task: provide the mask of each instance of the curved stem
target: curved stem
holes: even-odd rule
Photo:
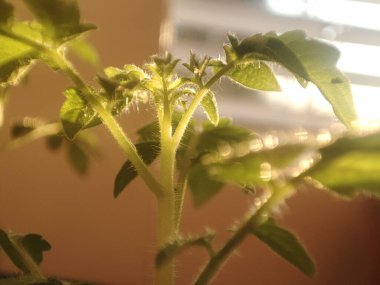
[[[228,259],[236,248],[243,242],[247,235],[251,233],[254,228],[263,223],[274,208],[292,194],[294,191],[293,187],[287,185],[280,187],[276,186],[273,190],[273,193],[259,209],[254,209],[248,213],[247,218],[242,223],[240,227],[236,230],[234,234],[226,243],[209,261],[195,281],[193,285],[205,285],[210,283],[222,266]],[[266,199],[264,196],[262,199]]]
[[[55,49],[51,48],[33,40],[6,30],[0,28],[0,34],[24,43],[42,52],[60,67],[60,70],[68,76],[71,80],[83,93],[84,98],[99,115],[103,122],[110,131],[114,138],[126,154],[138,173],[151,191],[157,196],[161,195],[163,191],[161,184],[154,177],[138,153],[135,146],[129,138],[127,134],[121,127],[113,116],[105,109],[101,103],[93,94],[84,81],[72,65],[68,62],[64,56]]]
[[[59,65],[61,69],[83,93],[83,97],[98,114],[104,124],[109,130],[116,141],[126,154],[140,176],[152,192],[157,196],[161,195],[163,193],[163,189],[161,185],[154,177],[141,157],[138,153],[136,148],[128,136],[110,112],[107,111],[102,104],[93,94],[86,84],[77,72],[71,65],[62,55],[53,50],[50,54],[55,62]]]
[[[193,100],[189,106],[186,112],[184,113],[182,118],[179,123],[173,136],[173,148],[177,149],[183,136],[188,125],[196,109],[200,104],[205,96],[208,92],[212,85],[216,82],[226,73],[232,68],[234,63],[231,62],[226,65],[210,78],[208,82],[201,88],[198,91]]]

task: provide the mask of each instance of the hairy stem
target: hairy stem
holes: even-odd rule
[[[173,195],[169,192],[158,197],[158,220],[159,218],[158,227],[158,231],[157,250],[162,249],[170,240],[174,234],[174,203]],[[157,268],[155,280],[156,279],[155,285],[170,285],[174,283],[175,264],[175,260],[173,259],[158,268]]]
[[[71,80],[83,93],[84,98],[98,114],[116,141],[126,154],[140,176],[152,192],[157,196],[161,195],[163,191],[161,185],[152,174],[138,153],[135,146],[129,138],[127,134],[121,127],[116,120],[103,106],[100,101],[96,98],[82,78],[74,68],[58,50],[42,44],[33,40],[3,29],[0,29],[0,34],[22,42],[42,52],[60,67],[61,71],[68,76]]]
[[[98,114],[104,124],[108,129],[116,141],[126,154],[140,176],[152,192],[157,196],[161,195],[163,191],[161,184],[158,182],[148,168],[148,167],[139,155],[135,146],[130,139],[127,134],[121,127],[112,114],[105,109],[102,104],[94,95],[77,72],[65,58],[56,52],[53,55],[54,59],[59,65],[61,69],[76,85],[83,93],[84,98],[89,104]]]
[[[233,67],[233,62],[226,65],[210,78],[208,82],[201,88],[198,91],[193,100],[189,106],[187,110],[183,115],[179,123],[173,136],[173,148],[177,149],[183,136],[190,121],[196,109],[200,104],[205,96],[208,92],[212,85],[216,82]]]
[[[267,201],[265,195],[262,199],[264,203],[262,205],[259,209],[253,209],[253,214],[251,210],[246,219],[242,223],[240,227],[236,230],[234,234],[226,243],[209,261],[195,281],[193,285],[205,285],[210,283],[234,251],[252,231],[256,227],[265,222],[272,210],[287,198],[294,192],[293,187],[287,185],[282,186],[275,186],[272,194]]]
[[[175,191],[175,201],[174,199],[175,205],[175,215],[174,213],[175,221],[174,219],[176,234],[178,234],[180,229],[181,224],[181,220],[185,196],[187,185],[187,179],[186,179],[181,182],[178,183],[176,188]]]
[[[175,231],[175,221],[174,184],[175,158],[175,151],[172,146],[172,112],[169,100],[169,95],[166,86],[165,80],[163,77],[163,84],[164,88],[163,97],[163,105],[158,114],[160,123],[161,139],[160,176],[160,181],[164,188],[164,192],[162,196],[158,198],[158,215],[159,217],[157,249],[159,250],[165,246],[174,235]],[[156,274],[156,285],[169,285],[174,283],[175,260],[173,260],[158,268]]]

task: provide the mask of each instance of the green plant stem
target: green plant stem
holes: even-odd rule
[[[176,188],[175,191],[175,216],[174,214],[175,219],[174,221],[176,230],[175,234],[178,234],[180,229],[182,213],[185,196],[187,185],[187,179],[186,179],[181,182],[178,183]]]
[[[164,192],[162,196],[158,198],[158,217],[159,221],[158,226],[158,234],[157,249],[159,250],[165,246],[174,235],[176,231],[175,226],[175,201],[174,182],[175,160],[175,151],[172,146],[172,113],[167,89],[165,79],[163,79],[164,92],[163,93],[163,109],[159,112],[159,116],[161,135],[161,146],[160,169],[160,181],[164,188]],[[158,268],[156,274],[156,285],[169,285],[174,283],[175,260],[173,259],[164,265]]]
[[[126,154],[140,176],[152,192],[157,196],[161,195],[163,191],[161,184],[157,181],[144,162],[138,153],[136,147],[129,138],[127,134],[121,127],[112,114],[105,109],[102,104],[94,95],[73,67],[58,52],[54,52],[52,55],[56,63],[58,63],[62,70],[76,85],[83,93],[84,98],[89,104],[98,114],[116,141]]]
[[[127,155],[130,161],[131,161],[139,175],[143,180],[151,191],[157,196],[161,195],[163,191],[161,184],[157,181],[144,162],[138,153],[135,146],[129,138],[127,134],[121,127],[113,116],[106,110],[98,99],[94,95],[81,77],[74,68],[57,49],[46,46],[33,40],[13,33],[3,29],[0,29],[0,34],[24,43],[44,53],[53,62],[59,66],[61,71],[66,74],[83,93],[84,98],[99,115],[102,120],[113,136],[116,141]]]
[[[197,136],[192,136],[185,151],[184,157],[188,158],[181,162],[181,166],[178,171],[177,185],[175,191],[175,216],[176,220],[175,220],[177,232],[178,232],[181,224],[181,219],[184,201],[188,182],[187,180],[188,176],[189,170],[192,164],[191,158],[192,158],[194,154],[197,141]]]
[[[242,223],[240,227],[236,230],[234,234],[226,243],[209,261],[195,281],[193,285],[204,285],[209,284],[219,271],[222,266],[228,259],[234,251],[252,231],[256,227],[266,221],[269,215],[278,204],[282,202],[294,192],[294,188],[288,185],[283,186],[278,186],[274,187],[273,192],[269,199],[258,209],[253,209],[248,213],[247,217]]]
[[[221,76],[227,72],[232,65],[228,65],[214,75],[207,83],[204,87],[200,89],[179,123],[173,136],[171,129],[171,113],[169,99],[169,95],[167,91],[165,82],[163,82],[164,89],[164,95],[163,110],[160,117],[161,137],[161,184],[164,186],[165,192],[158,200],[159,222],[159,232],[158,243],[159,249],[166,245],[167,242],[178,232],[184,196],[185,178],[179,193],[175,193],[174,186],[175,155],[180,142],[191,119],[197,107],[200,103],[211,87]],[[168,285],[173,284],[174,280],[175,262],[174,258],[157,270],[156,279],[156,285]]]
[[[220,78],[232,68],[234,63],[231,62],[226,65],[210,78],[208,82],[201,88],[198,91],[193,100],[186,111],[183,115],[179,123],[173,136],[173,147],[177,150],[182,138],[191,119],[196,109],[200,104],[205,96],[208,92],[212,85],[217,82]]]
[[[157,250],[159,250],[165,246],[170,240],[174,234],[174,201],[172,193],[167,193],[162,195],[157,199],[158,205],[158,231]],[[169,285],[173,284],[174,280],[175,266],[175,260],[173,259],[158,268],[156,272],[155,283],[157,285]]]

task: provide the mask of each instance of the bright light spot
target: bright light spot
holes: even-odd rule
[[[244,141],[246,142],[241,142],[237,144],[234,150],[236,156],[240,157],[244,156],[249,153],[250,149],[250,147],[249,142],[248,142]]]
[[[263,139],[264,146],[267,148],[272,149],[278,146],[279,143],[278,138],[279,137],[270,134],[268,135],[266,135]]]
[[[317,141],[320,145],[324,145],[330,143],[332,139],[332,137],[330,131],[326,129],[323,129],[319,130],[317,135],[316,137]]]
[[[380,88],[378,87],[357,85],[352,85],[352,89],[354,96],[354,101],[359,119],[359,124],[365,126],[376,125],[380,125]]]
[[[307,141],[309,135],[307,131],[303,129],[298,129],[300,130],[295,131],[294,135],[297,137],[298,142],[302,143],[303,142]]]
[[[321,94],[317,87],[313,84],[309,84],[305,89],[294,79],[294,77],[278,76],[277,79],[282,89],[282,93],[280,97],[278,92],[269,92],[266,97],[277,104],[281,104],[285,106],[289,106],[291,109],[302,112],[306,110],[312,113],[324,115],[331,114],[332,110],[330,105]]]
[[[362,74],[371,76],[380,77],[380,47],[354,43],[342,42],[335,42],[334,44],[341,52],[341,56],[337,65],[338,68],[346,72],[358,74]]]
[[[307,10],[306,4],[304,0],[290,0],[286,1],[272,0],[268,0],[267,3],[268,4],[270,8],[279,13],[289,15],[299,15],[305,12],[306,8]]]
[[[378,16],[380,13],[380,5],[372,3],[361,1],[335,0],[334,1],[328,0],[309,0],[307,6],[307,12],[310,16],[315,17],[328,22],[363,28],[376,30],[380,30],[380,23],[378,20]]]
[[[267,0],[268,5],[275,13],[291,16],[306,14],[311,18],[316,18],[327,22],[375,30],[380,30],[380,21],[378,21],[378,16],[380,13],[380,6],[379,4],[362,1],[336,0],[282,0]]]
[[[272,178],[272,168],[270,163],[265,162],[260,165],[260,178],[264,181],[270,181]]]
[[[231,144],[225,143],[221,143],[223,144],[218,145],[218,151],[220,155],[224,158],[225,158],[231,155],[232,153],[232,149],[230,145]]]
[[[268,95],[269,99],[277,103],[281,103],[288,106],[293,109],[304,110],[308,110],[315,113],[324,114],[332,114],[332,110],[330,105],[313,84],[304,89],[292,78],[279,77],[279,81],[283,91],[283,96],[278,96],[278,93],[273,93],[273,97]],[[351,86],[355,105],[358,117],[358,121],[356,124],[360,129],[364,129],[367,127],[372,129],[376,126],[380,126],[380,87],[360,85],[352,84]],[[380,69],[378,74],[380,77]],[[264,141],[264,145],[266,145],[265,140]]]
[[[299,162],[299,167],[301,168],[301,172],[303,172],[305,170],[309,169],[314,163],[314,159],[312,158],[306,158],[308,159],[304,159]]]
[[[249,142],[249,149],[254,152],[260,151],[263,147],[263,144],[261,140],[257,138],[253,139]]]
[[[361,120],[374,120],[379,119],[380,115],[380,92],[379,88],[372,87],[368,86],[352,86],[355,95],[354,99],[358,114]]]

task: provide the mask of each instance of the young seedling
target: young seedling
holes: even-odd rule
[[[88,135],[89,129],[103,124],[124,152],[127,160],[116,176],[113,195],[117,198],[134,178],[140,177],[157,200],[158,223],[155,285],[169,285],[175,282],[175,257],[180,252],[194,246],[204,247],[210,258],[193,281],[196,285],[209,284],[234,251],[247,237],[256,237],[308,276],[313,276],[315,270],[313,261],[297,237],[287,230],[277,225],[273,212],[303,184],[317,181],[332,193],[352,198],[359,190],[379,195],[380,176],[375,174],[379,169],[380,134],[361,136],[353,129],[356,116],[348,80],[336,67],[339,51],[331,45],[309,38],[301,31],[292,31],[279,35],[275,33],[258,34],[241,40],[230,34],[224,48],[225,58],[199,57],[191,51],[189,62],[184,64],[187,70],[185,75],[176,73],[180,62],[168,53],[154,56],[142,67],[129,64],[119,67],[107,67],[97,77],[98,85],[91,85],[84,80],[67,57],[67,50],[77,48],[71,43],[96,26],[81,22],[78,5],[75,0],[23,0],[35,18],[34,22],[15,21],[13,14],[13,6],[5,0],[0,0],[0,113],[1,117],[10,87],[19,83],[35,62],[42,62],[72,81],[72,86],[63,91],[66,98],[56,122],[46,122],[40,119],[27,119],[13,128],[14,139],[7,146],[14,147],[38,138],[45,138],[52,149],[66,148],[74,167],[81,172],[85,171],[88,163],[87,150],[92,145]],[[301,85],[314,84],[331,105],[337,117],[347,128],[345,134],[326,145],[289,139],[268,146],[257,133],[233,124],[229,118],[219,118],[216,90],[212,87],[225,77],[247,88],[268,91],[281,91],[271,67],[273,63],[285,67]],[[253,191],[256,198],[254,204],[234,227],[228,240],[218,249],[213,245],[214,231],[187,238],[181,231],[182,210],[186,192],[190,190],[196,207],[203,206],[227,184],[232,184],[244,191]],[[1,284],[70,284],[64,281],[48,279],[39,269],[43,251],[49,250],[50,246],[41,236],[36,234],[18,235],[1,229],[0,234],[0,246],[13,262],[24,273],[22,277],[1,280]],[[134,142],[118,123],[118,116],[135,104],[149,104],[156,117],[155,121],[138,130],[138,140]],[[203,121],[194,115],[197,108],[203,108],[207,118]],[[160,161],[154,166],[150,165],[155,160]]]

